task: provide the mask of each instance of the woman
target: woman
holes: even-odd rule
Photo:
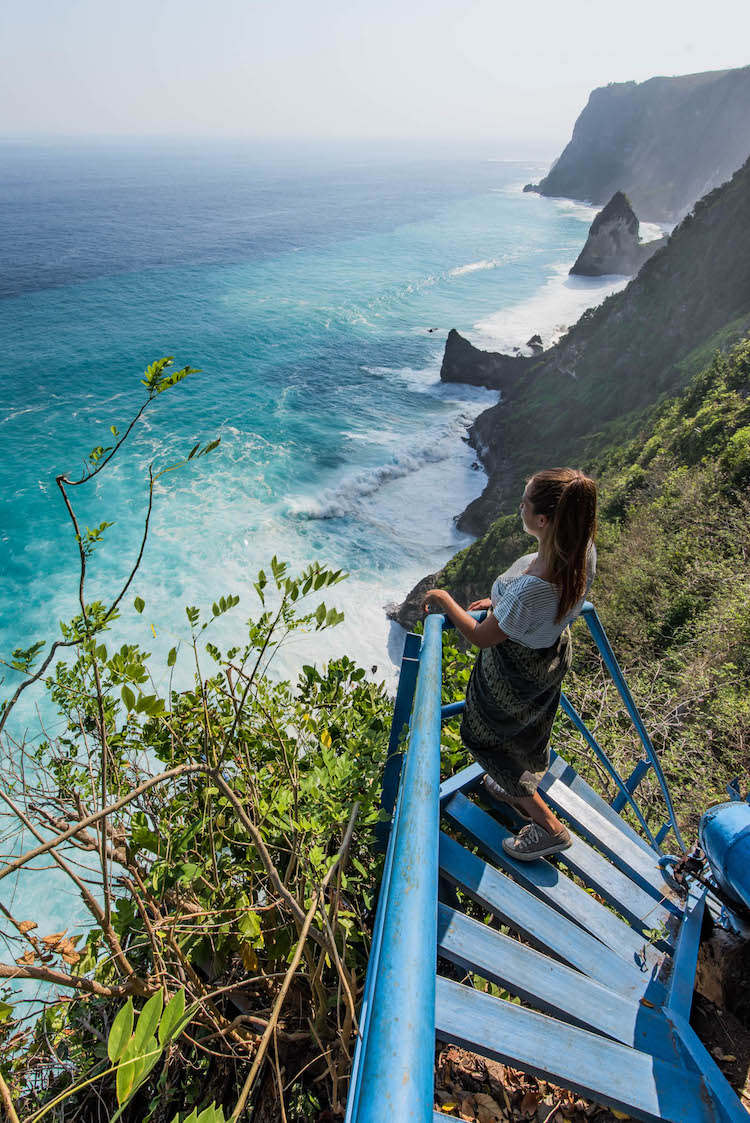
[[[487,772],[483,783],[492,796],[510,804],[531,820],[515,838],[503,840],[504,850],[519,860],[532,860],[568,849],[571,837],[536,791],[549,765],[549,739],[561,692],[561,682],[572,658],[569,625],[579,615],[595,574],[596,483],[579,470],[562,468],[538,472],[528,481],[519,508],[525,530],[538,540],[538,551],[520,558],[494,582],[490,597],[470,604],[470,610],[488,609],[486,619],[478,624],[445,590],[433,589],[426,594],[425,610],[444,613],[468,641],[480,648],[469,683],[461,729],[463,742]]]

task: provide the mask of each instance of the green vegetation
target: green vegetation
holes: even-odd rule
[[[0,1094],[24,1120],[105,1119],[208,1122],[232,1118],[311,1120],[343,1103],[357,1028],[357,1004],[365,971],[372,910],[382,859],[374,850],[374,833],[391,710],[385,691],[344,656],[322,668],[304,666],[296,684],[269,679],[270,659],[294,632],[335,627],[342,615],[319,599],[346,575],[314,563],[296,575],[275,558],[255,583],[259,612],[237,630],[237,645],[222,651],[212,640],[212,625],[236,608],[240,597],[227,593],[207,607],[186,606],[184,631],[162,657],[116,637],[118,612],[137,575],[145,538],[126,583],[106,605],[86,599],[86,579],[108,527],[79,528],[70,495],[105,469],[134,428],[132,424],[108,446],[93,449],[81,479],[58,478],[80,553],[80,611],[54,644],[36,643],[6,661],[20,686],[0,711],[3,748],[4,854],[0,877],[51,878],[51,867],[88,909],[89,925],[76,933],[43,931],[44,901],[36,914],[15,915],[11,893],[3,893],[6,962],[0,963],[0,979],[16,981],[0,995]],[[36,681],[60,716],[55,737],[11,738],[8,720],[22,693]],[[146,372],[147,406],[191,371],[169,376],[167,359]],[[28,1011],[18,990],[18,979],[46,983],[47,1000]],[[146,643],[164,632],[141,596],[134,596]],[[151,466],[147,475],[150,499],[155,479],[179,465]],[[215,447],[194,448],[181,465]]]
[[[709,804],[726,798],[726,782],[748,769],[750,737],[750,494],[750,339],[719,355],[677,396],[650,410],[635,437],[582,464],[600,480],[601,494],[598,577],[591,594],[665,768],[681,824],[692,838],[700,814]],[[575,659],[565,689],[608,753],[627,776],[641,750],[582,622],[575,625]],[[464,601],[486,596],[498,570],[532,546],[514,514],[499,518],[484,537],[453,558],[442,573],[442,584]],[[559,715],[552,743],[600,788],[607,790],[607,778],[597,773],[568,721]],[[457,696],[466,676],[466,657],[456,650],[445,653]],[[665,818],[656,787],[647,777],[641,786],[656,827]],[[458,762],[461,746],[452,743],[450,750]]]
[[[682,391],[710,361],[714,350],[737,344],[750,330],[750,164],[748,160],[726,184],[708,194],[673,232],[666,245],[650,258],[624,290],[611,296],[600,305],[587,311],[559,342],[530,367],[519,367],[519,376],[503,386],[503,402],[482,413],[474,424],[475,447],[489,450],[486,460],[494,492],[502,497],[501,515],[513,510],[525,479],[543,463],[591,463],[635,436],[646,422],[644,412]],[[486,514],[477,518],[470,507],[460,522],[466,529],[486,529]],[[479,499],[472,507],[481,512],[484,506]]]

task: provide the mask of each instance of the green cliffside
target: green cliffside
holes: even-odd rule
[[[680,393],[649,409],[633,439],[615,444],[584,462],[600,481],[601,499],[598,573],[592,595],[662,759],[683,825],[692,834],[701,811],[711,802],[726,797],[725,784],[734,776],[750,772],[750,377],[750,337],[725,355],[720,354]],[[613,757],[627,770],[640,754],[622,719],[622,712],[583,624],[575,625],[575,658],[565,689]],[[438,579],[464,603],[486,594],[497,573],[534,543],[522,530],[516,513],[498,519],[484,537],[454,557]],[[562,718],[554,735],[556,747],[577,754],[579,746]]]
[[[656,77],[642,83],[614,83],[593,91],[574,128],[572,139],[538,188],[542,194],[590,200],[596,204],[605,204],[618,189],[627,193],[641,219],[676,221],[689,211],[696,200],[729,177],[750,155],[750,66],[739,69],[668,78]]]
[[[679,391],[710,358],[715,348],[735,342],[750,325],[750,160],[727,183],[706,196],[624,290],[585,314],[557,345],[534,360],[489,355],[475,350],[482,382],[502,390],[503,401],[478,416],[470,435],[490,476],[484,494],[467,508],[459,521],[461,528],[480,535],[494,518],[513,510],[524,480],[543,463],[583,462],[635,430],[643,410],[665,395]],[[440,377],[446,380],[464,380],[471,363],[470,345],[452,332]]]

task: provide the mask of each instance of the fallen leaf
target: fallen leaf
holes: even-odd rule
[[[617,1119],[622,1120],[629,1120],[631,1117],[625,1113],[611,1107],[611,1112]]]
[[[732,1063],[736,1062],[737,1058],[734,1054],[724,1054],[722,1061],[728,1063]]]
[[[522,1098],[520,1105],[520,1110],[524,1113],[530,1116],[534,1114],[540,1101],[540,1096],[535,1092],[529,1089]]]
[[[474,1108],[473,1097],[469,1096],[462,1099],[458,1108],[459,1118],[470,1123],[475,1123],[476,1115]]]
[[[493,1097],[486,1093],[479,1092],[474,1095],[476,1103],[496,1112],[501,1117],[503,1113],[503,1109]]]
[[[646,1007],[651,1009],[655,1009],[655,1004],[647,999],[642,997],[640,1000],[640,1004]],[[630,1117],[625,1117],[628,1118]]]
[[[37,923],[30,920],[26,920],[19,923],[18,928],[21,934],[24,934],[38,927]]]

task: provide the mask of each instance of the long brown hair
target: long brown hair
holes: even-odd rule
[[[576,468],[555,468],[536,473],[527,483],[527,495],[536,515],[544,515],[549,519],[550,527],[544,542],[544,559],[550,572],[551,581],[559,589],[559,604],[556,623],[563,621],[585,594],[587,579],[587,555],[590,544],[596,537],[597,487],[595,481]]]

